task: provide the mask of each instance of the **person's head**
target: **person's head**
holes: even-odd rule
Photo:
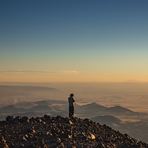
[[[75,95],[72,93],[71,92],[70,97],[73,97]]]

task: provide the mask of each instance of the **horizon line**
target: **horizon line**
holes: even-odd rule
[[[131,82],[129,81],[120,81],[122,82],[118,81],[120,82],[114,81],[101,81],[95,82],[97,81],[93,82],[95,81],[81,81],[77,82],[73,81],[66,82],[62,81],[58,81],[44,82],[20,82],[22,81],[18,82],[5,82],[7,81],[4,82],[0,81],[0,86],[2,82],[4,84],[5,83],[9,84],[7,83],[12,84],[16,83],[20,84],[18,83],[23,84],[30,84],[28,83],[33,84],[43,84],[58,83],[66,83],[64,84],[69,83],[74,83],[72,84],[77,83],[77,84],[82,83],[113,83],[122,84],[127,83],[131,84],[138,83],[148,83],[148,81],[134,81],[136,82],[132,81]]]

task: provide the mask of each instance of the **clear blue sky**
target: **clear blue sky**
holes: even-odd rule
[[[148,0],[1,0],[0,3],[0,81],[39,81],[67,81],[80,81],[148,81],[148,70],[146,69],[148,64]],[[37,76],[33,79],[33,75]]]

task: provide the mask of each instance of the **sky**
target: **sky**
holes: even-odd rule
[[[147,67],[148,63],[148,0],[0,0],[0,82],[148,82],[148,71]]]

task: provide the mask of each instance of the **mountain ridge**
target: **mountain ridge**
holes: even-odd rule
[[[101,125],[88,119],[72,118],[63,117],[59,116],[53,117],[46,115],[42,117],[31,118],[25,117],[16,117],[8,116],[5,121],[0,121],[0,147],[11,148],[11,147],[20,148],[29,148],[27,147],[37,148],[41,147],[48,148],[56,148],[54,147],[61,148],[85,148],[83,147],[90,148],[144,148],[148,148],[148,144],[130,137],[126,134],[122,134],[118,131],[116,131],[109,127],[105,125]]]

